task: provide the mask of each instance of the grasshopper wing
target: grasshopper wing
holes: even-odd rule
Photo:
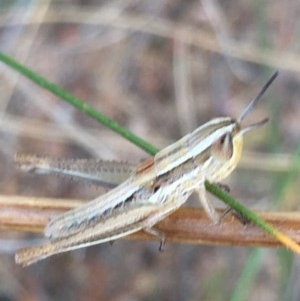
[[[138,189],[137,185],[128,180],[114,189],[103,195],[102,195],[91,201],[74,209],[53,218],[46,227],[44,232],[46,237],[53,239],[61,238],[70,236],[96,224],[104,222],[122,208],[124,210],[129,206],[134,203],[138,203],[138,199],[136,202],[133,201],[133,195]]]
[[[124,213],[107,220],[108,221],[96,224],[70,236],[54,240],[35,247],[25,248],[18,251],[15,258],[16,263],[26,266],[56,254],[66,252],[72,250],[110,241],[123,237],[136,232],[143,228],[143,223],[139,221],[134,222],[134,218],[128,217],[125,211]],[[158,207],[154,206],[144,206],[142,209],[138,207],[136,208],[131,208],[131,216],[136,216],[137,211],[139,216],[147,216],[156,211]],[[126,225],[123,225],[126,218],[127,222]],[[112,222],[115,228],[112,228]]]

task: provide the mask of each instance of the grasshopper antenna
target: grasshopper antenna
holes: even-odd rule
[[[278,69],[270,78],[262,88],[261,90],[257,95],[249,104],[243,112],[238,120],[240,122],[246,117],[248,116],[258,102],[269,87],[277,77],[279,73]]]

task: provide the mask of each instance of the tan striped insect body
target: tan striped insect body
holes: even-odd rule
[[[129,178],[108,192],[85,204],[52,219],[46,227],[44,233],[51,241],[36,247],[20,249],[16,255],[16,262],[25,266],[55,254],[117,239],[141,230],[145,231],[160,238],[162,244],[165,239],[164,234],[155,229],[155,224],[180,207],[193,192],[197,192],[202,205],[214,223],[219,222],[219,217],[213,206],[207,198],[204,184],[205,180],[212,182],[219,182],[228,176],[236,166],[241,156],[243,144],[243,136],[246,132],[261,126],[266,123],[266,119],[243,128],[241,123],[251,111],[266,90],[278,75],[277,71],[265,85],[260,92],[252,101],[237,120],[227,117],[216,118],[206,123],[173,144],[160,151],[152,158],[145,161],[134,169]],[[19,165],[30,170],[47,170],[46,159],[41,161],[34,167],[34,160],[20,160]]]

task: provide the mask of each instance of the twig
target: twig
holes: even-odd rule
[[[181,208],[174,213],[157,224],[157,228],[165,233],[168,242],[217,245],[234,245],[239,246],[274,247],[281,246],[280,242],[275,239],[253,224],[249,224],[243,225],[234,215],[228,214],[219,225],[213,224],[202,209],[194,208]],[[16,196],[0,196],[0,229],[17,231],[42,233],[45,226],[50,218],[56,215],[64,212],[84,203],[82,200],[74,200],[43,198],[32,198]],[[300,241],[300,212],[255,212],[263,219],[299,243]],[[155,238],[143,232],[139,232],[128,237],[130,239],[138,239],[153,240]]]

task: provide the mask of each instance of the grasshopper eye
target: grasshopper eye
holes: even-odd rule
[[[232,157],[233,153],[233,146],[232,137],[231,133],[227,133],[223,135],[222,135],[217,141],[212,144],[211,151],[212,156],[221,161],[226,161],[230,159]]]

